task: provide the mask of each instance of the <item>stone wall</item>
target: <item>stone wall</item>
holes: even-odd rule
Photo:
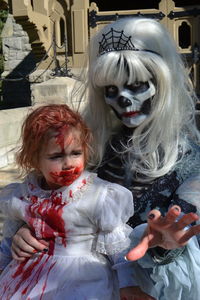
[[[2,39],[4,59],[4,71],[1,77],[4,78],[3,85],[3,108],[6,109],[8,108],[23,107],[31,105],[31,95],[29,79],[29,73],[34,69],[36,65],[34,59],[31,46],[29,43],[29,38],[26,32],[22,28],[22,26],[16,23],[12,15],[9,14],[2,33]]]

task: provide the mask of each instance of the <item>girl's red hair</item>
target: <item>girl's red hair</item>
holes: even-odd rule
[[[29,114],[25,120],[22,126],[22,144],[20,149],[17,155],[17,162],[22,168],[26,173],[34,169],[38,170],[39,156],[41,150],[46,141],[49,130],[57,130],[65,126],[74,128],[80,131],[80,136],[84,151],[85,155],[85,162],[88,162],[89,157],[91,154],[91,150],[92,136],[91,132],[84,122],[80,115],[76,112],[72,111],[67,105],[63,104],[52,104],[38,107]]]

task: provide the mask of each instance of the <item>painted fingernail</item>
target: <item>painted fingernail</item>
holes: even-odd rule
[[[42,252],[46,252],[44,253],[48,252],[48,248],[46,248],[42,250],[44,251]]]
[[[155,217],[155,215],[151,213],[148,217],[150,219],[154,219]]]
[[[39,251],[35,249],[34,248],[33,253],[37,253]]]

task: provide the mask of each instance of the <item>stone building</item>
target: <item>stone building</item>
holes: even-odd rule
[[[32,51],[27,53],[29,55],[33,54],[35,66],[30,66],[32,76],[31,81],[41,73],[37,70],[46,70],[53,69],[57,74],[67,67],[74,69],[75,74],[79,68],[83,67],[84,58],[87,45],[90,38],[97,30],[106,24],[126,15],[142,15],[155,18],[169,29],[178,46],[180,52],[187,57],[189,67],[193,77],[195,86],[198,92],[200,91],[199,77],[200,37],[199,33],[200,27],[200,0],[152,0],[130,1],[126,0],[117,5],[115,0],[106,1],[98,0],[91,1],[87,0],[2,0],[2,2],[9,4],[11,14],[16,22],[28,36]],[[26,43],[27,37],[23,36],[25,51],[22,49],[23,54],[18,52],[18,59],[21,55],[21,62],[23,65],[24,53],[29,50]],[[15,62],[12,66],[15,66]]]

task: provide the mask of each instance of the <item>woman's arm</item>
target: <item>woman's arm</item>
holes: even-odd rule
[[[168,250],[182,247],[186,245],[190,238],[200,233],[200,225],[191,226],[185,231],[185,227],[198,220],[199,218],[195,213],[189,213],[183,216],[177,221],[177,219],[180,215],[181,211],[180,207],[176,206],[172,206],[164,218],[158,210],[153,210],[149,212],[148,219],[148,225],[145,230],[143,237],[140,242],[136,247],[129,251],[126,257],[129,260],[137,260],[143,257],[149,248],[152,248],[158,246]]]
[[[185,227],[198,220],[199,218],[195,213],[190,213],[185,215],[176,223],[176,219],[180,216],[181,210],[178,206],[173,206],[163,218],[158,210],[154,210],[150,211],[148,221],[148,225],[144,231],[144,235],[140,243],[133,249],[127,254],[127,259],[132,260],[136,260],[144,256],[148,249],[154,247],[159,246],[166,249],[174,249],[179,248],[187,244],[190,238],[200,233],[200,225],[193,226],[186,230],[185,231]],[[12,247],[12,254],[15,259],[20,260],[24,257],[29,257],[38,251],[42,251],[48,247],[48,243],[43,240],[39,241],[34,237],[32,231],[26,226],[21,227],[13,238]]]

